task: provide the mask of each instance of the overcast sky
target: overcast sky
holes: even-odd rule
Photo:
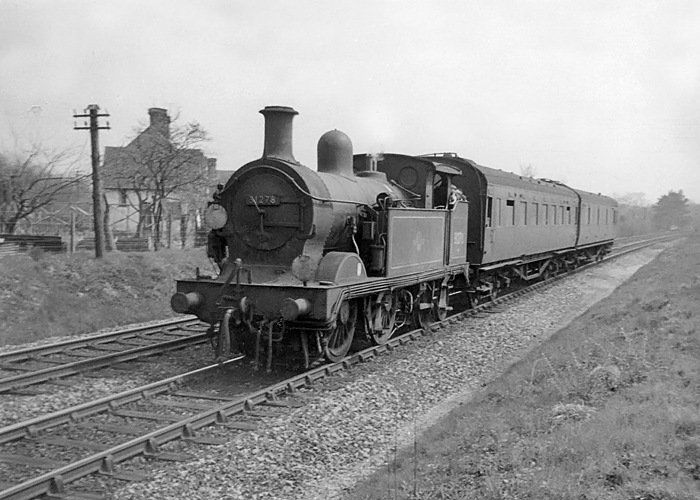
[[[411,155],[450,150],[481,164],[513,172],[532,164],[537,176],[558,179],[578,188],[610,195],[642,191],[652,203],[667,191],[682,189],[691,200],[700,203],[700,0],[398,1],[381,0],[163,1],[0,0],[0,150],[12,149],[11,135],[40,139],[56,148],[84,148],[84,165],[89,165],[89,133],[73,130],[73,113],[94,102],[110,113],[111,130],[100,133],[101,147],[124,145],[132,137],[134,128],[148,121],[147,108],[162,106],[185,121],[198,120],[213,136],[206,153],[218,158],[219,169],[232,170],[262,155],[264,118],[257,112],[267,105],[286,105],[296,108],[294,151],[296,159],[315,170],[317,140],[325,131],[336,128],[350,135],[356,152],[399,152]]]

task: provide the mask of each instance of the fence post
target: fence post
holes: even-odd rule
[[[70,215],[70,253],[75,253],[76,249],[76,221],[75,212],[71,210]]]

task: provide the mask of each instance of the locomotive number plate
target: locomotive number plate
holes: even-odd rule
[[[276,195],[264,195],[260,194],[258,195],[251,195],[247,196],[247,205],[256,206],[260,206],[262,205],[267,206],[280,205],[280,197]]]

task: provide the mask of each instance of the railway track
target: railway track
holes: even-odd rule
[[[129,328],[107,333],[79,338],[41,346],[17,350],[0,354],[0,393],[10,392],[30,395],[40,392],[28,387],[33,385],[48,382],[56,384],[70,384],[62,380],[66,377],[93,370],[206,342],[206,326],[197,320],[188,318],[166,321],[152,325]]]
[[[326,364],[241,397],[229,397],[179,390],[185,381],[207,371],[217,369],[215,365],[145,386],[6,427],[0,430],[0,463],[49,470],[16,484],[1,484],[0,499],[28,499],[47,494],[51,497],[71,498],[98,498],[88,492],[70,491],[67,485],[85,476],[96,473],[124,480],[139,480],[145,477],[144,472],[119,470],[119,464],[139,455],[158,460],[188,460],[187,454],[162,451],[167,443],[182,439],[201,444],[218,444],[226,441],[226,432],[245,431],[288,408],[298,406],[294,395],[299,389],[382,354],[431,332],[423,329],[417,329],[391,339],[384,345],[371,347],[355,353],[338,363]],[[440,323],[454,322],[465,316],[477,315],[523,294],[546,287],[568,275],[567,273],[499,297],[476,308],[461,312],[431,326],[431,330],[442,328]],[[87,450],[88,454],[66,464],[51,462],[32,450],[38,445]],[[683,235],[671,235],[617,246],[604,262],[635,251]],[[96,438],[88,440],[68,437],[76,428],[113,436],[105,443]],[[599,263],[591,263],[571,271],[577,273]],[[237,362],[238,358],[226,363]]]
[[[667,232],[653,237],[649,235],[628,237],[617,239],[616,240],[612,250],[617,251],[630,248],[635,249],[638,245],[642,245],[642,247],[662,241],[666,241],[679,238],[687,235],[689,233]]]
[[[59,342],[0,354],[0,393],[12,392],[12,393],[30,395],[43,392],[29,387],[34,385],[48,382],[52,384],[71,385],[63,378],[89,371],[201,343],[206,341],[205,326],[197,320],[189,319],[177,319],[142,327],[129,328],[112,332]],[[639,243],[633,238],[626,238],[629,242],[615,248],[635,248]],[[677,233],[640,241],[661,241],[665,239],[678,237]]]

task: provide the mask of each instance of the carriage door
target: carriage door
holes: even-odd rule
[[[494,226],[496,225],[494,207],[493,196],[487,196],[485,226],[483,248],[484,256],[491,255],[495,240],[495,231]]]

